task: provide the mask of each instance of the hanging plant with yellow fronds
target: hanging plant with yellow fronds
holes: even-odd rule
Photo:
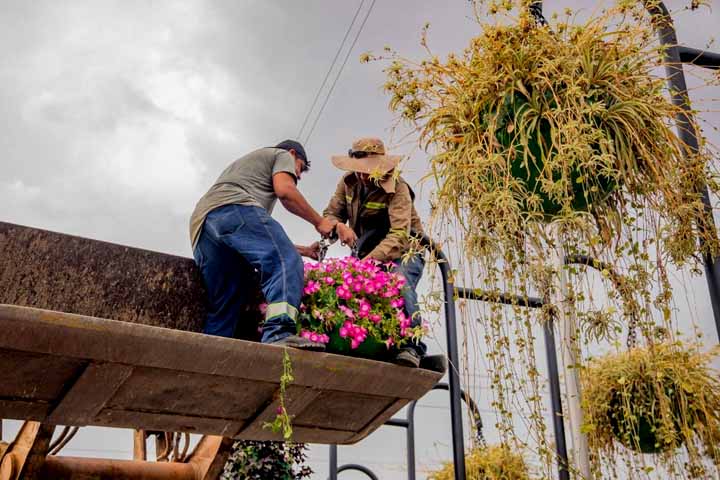
[[[693,153],[678,137],[673,127],[679,108],[669,101],[664,78],[652,74],[662,60],[651,30],[633,25],[639,14],[629,6],[640,2],[628,2],[581,26],[558,22],[553,28],[537,26],[529,15],[521,16],[516,23],[487,25],[461,55],[449,55],[444,63],[434,56],[417,64],[394,55],[385,89],[391,95],[390,108],[418,129],[420,145],[433,152],[430,174],[438,180],[437,201],[438,213],[460,220],[465,236],[465,246],[475,257],[500,252],[508,239],[520,240],[532,223],[573,216],[577,212],[590,212],[600,221],[606,239],[620,235],[618,222],[628,224],[631,210],[649,208],[661,218],[660,247],[680,264],[697,253],[696,239],[703,237],[707,251],[718,252],[716,232],[707,230],[700,188],[712,176],[706,167],[707,155]]]
[[[529,471],[522,455],[516,453],[509,447],[505,445],[493,445],[474,449],[465,456],[465,463],[467,480],[530,480]],[[441,470],[429,473],[428,480],[450,480],[455,479],[453,463],[446,463]]]
[[[674,317],[668,267],[699,269],[701,255],[716,256],[720,251],[718,237],[701,198],[705,187],[718,194],[714,165],[703,141],[697,153],[677,136],[675,118],[682,110],[671,102],[661,68],[663,53],[657,42],[643,2],[623,0],[584,23],[573,23],[571,11],[564,21],[556,18],[548,25],[539,24],[528,12],[528,1],[516,0],[476,2],[476,18],[481,29],[464,51],[441,60],[429,50],[424,30],[421,44],[427,49],[428,59],[411,62],[388,49],[385,89],[391,97],[390,108],[416,132],[419,146],[430,154],[427,178],[435,181],[433,234],[461,240],[462,269],[457,275],[463,282],[488,292],[508,291],[525,297],[538,290],[546,301],[560,284],[569,283],[569,295],[562,304],[542,310],[543,320],[551,316],[555,307],[569,310],[586,343],[615,341],[623,326],[617,319],[635,318],[642,335],[641,346],[653,344],[652,331],[664,330],[672,342],[678,330]],[[542,388],[534,349],[536,320],[530,311],[493,305],[463,307],[469,336],[478,316],[483,329],[476,344],[486,346],[494,407],[498,412],[497,428],[503,444],[518,444],[538,455],[545,478],[551,476],[556,459],[548,437]],[[577,287],[587,268],[563,266],[562,254],[587,254],[623,274],[622,288],[605,291],[615,305],[594,314],[581,310],[594,294]],[[664,457],[666,471],[676,471],[686,460]],[[518,416],[525,422],[529,434],[519,438],[513,432]],[[483,22],[482,10],[497,17],[494,23]],[[662,390],[664,381],[655,377],[650,384]],[[632,458],[628,468],[643,464]],[[488,308],[478,315],[471,308]]]
[[[671,456],[682,446],[686,451],[689,459],[688,465],[690,473],[699,478],[707,478],[709,474],[702,465],[702,455],[709,457],[716,465],[720,465],[720,379],[717,371],[710,366],[714,354],[702,354],[678,342],[673,344],[662,343],[643,348],[635,348],[625,353],[605,355],[592,361],[583,373],[583,409],[586,415],[584,427],[593,450],[604,452],[604,458],[614,458],[619,445],[645,454],[654,453]]]

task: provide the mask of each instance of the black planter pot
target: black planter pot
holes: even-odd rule
[[[649,412],[638,411],[639,403],[633,402],[632,394],[629,399],[630,413],[623,408],[623,401],[620,392],[616,392],[610,404],[610,423],[615,437],[627,448],[645,454],[655,454],[664,452],[675,448],[680,445],[663,442],[658,438],[657,433],[662,425],[660,419],[652,417]],[[680,425],[680,408],[679,400],[672,389],[666,387],[666,394],[670,400],[675,430],[679,434],[681,430]],[[634,422],[627,418],[628,412],[637,419]]]
[[[528,138],[527,146],[523,145],[510,129],[516,118],[522,115],[523,111],[529,109],[529,102],[524,96],[516,92],[513,96],[507,96],[497,118],[496,137],[500,145],[507,149],[514,149],[516,153],[511,163],[511,174],[514,178],[523,182],[528,192],[532,192],[540,198],[541,204],[540,210],[548,220],[561,212],[563,206],[541,189],[542,175],[547,176],[548,172],[543,172],[545,166],[542,159],[552,153],[551,126],[546,120],[540,120],[536,129]],[[572,210],[577,211],[588,211],[593,204],[604,200],[618,187],[613,180],[576,165],[569,173],[569,181],[572,186]],[[561,172],[552,172],[552,181],[561,180]],[[526,203],[522,209],[527,212],[533,210]]]

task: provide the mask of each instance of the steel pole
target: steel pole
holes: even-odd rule
[[[451,279],[449,262],[442,252],[438,250],[437,254],[440,268],[443,278],[443,285],[445,300],[445,310],[447,345],[449,365],[448,371],[449,379],[450,406],[455,480],[466,480],[465,463],[464,436],[463,432],[461,402],[461,391],[459,375],[459,357],[457,339],[456,315],[454,297],[455,289]]]
[[[338,476],[338,458],[337,445],[329,445],[329,463],[330,465],[329,480],[337,480]]]
[[[445,313],[448,359],[449,366],[448,371],[449,382],[450,405],[454,471],[455,480],[466,480],[464,438],[462,420],[461,397],[462,391],[460,385],[459,373],[460,367],[458,347],[455,302],[455,289],[452,279],[450,262],[440,248],[425,235],[421,239],[421,245],[435,253],[443,280],[443,289],[445,301],[444,309]]]
[[[560,284],[551,291],[551,303],[554,307],[554,313],[558,319],[560,335],[560,347],[568,411],[569,425],[573,443],[573,458],[577,472],[585,479],[590,480],[591,476],[587,435],[582,433],[583,415],[581,407],[581,391],[579,373],[579,368],[581,361],[578,343],[578,334],[576,320],[571,309],[564,308],[568,297],[567,289],[569,281],[565,267],[565,257],[558,225],[550,224],[550,230],[551,238],[555,240],[555,245],[550,248],[550,261],[557,275],[556,281]]]
[[[408,471],[408,480],[416,480],[415,449],[415,410],[417,401],[412,401],[408,408],[407,415],[407,422],[408,424],[406,432],[407,453]]]
[[[557,356],[554,329],[554,322],[552,316],[544,322],[543,326],[550,390],[553,420],[553,425],[556,448],[558,468],[558,475],[560,480],[569,480],[569,465],[564,424]]]

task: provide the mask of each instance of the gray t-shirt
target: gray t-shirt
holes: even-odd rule
[[[225,169],[210,189],[198,202],[190,219],[190,237],[194,248],[199,238],[206,216],[213,210],[224,205],[233,204],[256,206],[263,208],[271,214],[277,199],[273,186],[273,175],[280,172],[286,172],[295,177],[295,161],[291,154],[284,150],[275,148],[263,148],[252,152],[236,160]]]

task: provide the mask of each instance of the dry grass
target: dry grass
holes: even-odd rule
[[[468,253],[477,256],[496,254],[525,235],[529,223],[572,217],[579,210],[592,212],[599,221],[605,239],[619,238],[621,226],[607,218],[619,218],[621,224],[630,222],[629,207],[642,206],[656,212],[664,225],[658,232],[661,247],[679,264],[697,253],[696,239],[701,235],[712,252],[718,251],[715,231],[707,232],[699,188],[710,176],[705,155],[693,155],[673,129],[678,108],[668,100],[664,79],[653,73],[662,58],[649,26],[634,23],[641,13],[628,6],[620,6],[580,26],[561,21],[549,27],[537,27],[527,15],[510,24],[482,25],[482,32],[461,55],[450,55],[444,62],[433,56],[417,64],[393,54],[385,89],[391,95],[390,108],[417,129],[420,144],[433,153],[429,176],[437,180],[437,205],[440,215],[461,220]]]
[[[701,457],[705,455],[718,465],[720,461],[720,381],[717,372],[709,366],[712,355],[699,353],[680,344],[664,343],[645,348],[636,348],[624,353],[607,355],[592,361],[583,373],[583,410],[585,414],[584,429],[594,450],[606,453],[608,458],[612,458],[619,443],[636,451],[673,455],[675,450],[683,445],[689,456],[689,473],[705,479],[706,472],[701,471]]]
[[[522,456],[512,451],[509,447],[502,445],[497,445],[484,448],[476,448],[466,455],[465,461],[466,465],[466,475],[468,480],[526,480],[530,478],[526,464]],[[431,473],[427,479],[431,480],[454,480],[454,469],[452,463],[446,463],[442,470]]]

